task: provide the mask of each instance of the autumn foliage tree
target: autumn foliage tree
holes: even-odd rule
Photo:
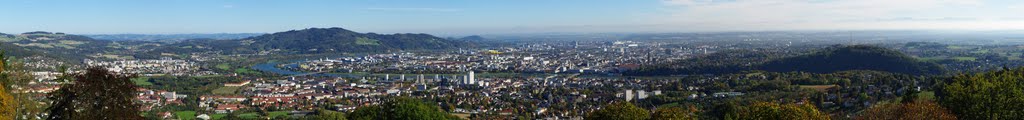
[[[49,113],[48,119],[55,120],[110,120],[114,119],[121,120],[136,120],[143,119],[139,111],[139,105],[134,100],[137,86],[129,80],[135,76],[113,73],[103,68],[96,67],[92,67],[87,69],[84,73],[72,74],[73,83],[63,84],[61,88],[49,94],[48,98],[52,100],[51,105],[48,109]]]
[[[15,118],[16,116],[17,111],[15,110],[15,106],[17,106],[16,101],[14,98],[6,88],[7,87],[0,87],[0,119],[5,120],[11,120]],[[2,72],[4,72],[6,65],[6,60],[4,56],[2,51],[0,51],[0,74],[5,74]],[[0,83],[0,86],[4,86],[9,85],[8,83]],[[0,79],[6,79],[6,77],[4,77],[0,76]]]
[[[898,103],[882,104],[876,105],[864,111],[863,114],[855,118],[857,120],[956,120],[957,118],[953,113],[938,104],[927,100],[917,100],[909,103]]]

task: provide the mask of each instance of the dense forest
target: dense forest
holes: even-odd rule
[[[889,49],[879,47],[862,45],[854,45],[850,46],[835,47],[810,54],[776,60],[763,64],[758,68],[761,70],[780,72],[798,71],[820,73],[827,73],[850,70],[873,70],[916,75],[931,74],[942,74],[944,71],[938,64],[920,61],[913,58],[900,52]]]
[[[872,70],[915,75],[936,74],[942,74],[946,71],[937,64],[918,60],[897,51],[881,47],[862,45],[838,45],[797,56],[785,56],[780,53],[768,51],[737,50],[720,52],[688,59],[653,65],[646,65],[637,70],[628,71],[623,73],[624,75],[637,76],[666,75],[688,75],[711,74],[728,74],[759,70],[775,72],[796,72],[829,73],[852,70]]]

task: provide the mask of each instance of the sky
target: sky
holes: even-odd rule
[[[425,33],[449,35],[539,33],[639,33],[743,31],[830,30],[1019,30],[1024,28],[1024,1],[1014,0],[0,0],[0,33],[19,33],[31,31],[64,32],[74,34],[124,34],[237,33],[267,33],[308,28],[340,27],[359,32],[394,33]]]

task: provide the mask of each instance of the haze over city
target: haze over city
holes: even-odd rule
[[[1016,30],[1024,27],[1024,19],[1018,14],[1024,11],[1024,2],[1009,0],[776,0],[530,0],[496,1],[463,0],[441,1],[403,0],[355,0],[298,2],[286,1],[242,1],[226,0],[220,1],[198,0],[164,1],[121,1],[117,0],[79,1],[8,0],[0,11],[9,11],[5,15],[14,18],[0,24],[0,31],[11,33],[27,31],[44,30],[83,34],[113,34],[126,33],[149,34],[200,33],[268,33],[288,29],[318,27],[344,27],[360,31],[371,31],[383,33],[424,33],[460,35],[483,34],[567,32],[571,33],[616,32],[634,33],[639,32],[710,32],[735,31],[835,30]]]

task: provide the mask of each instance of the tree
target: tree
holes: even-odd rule
[[[738,114],[740,108],[737,104],[732,102],[731,102],[726,103],[721,105],[715,106],[714,110],[715,112],[711,113],[715,116],[719,116],[721,119],[728,120],[734,120],[738,118],[739,118],[739,112]]]
[[[6,67],[6,57],[4,55],[4,51],[0,51],[0,73],[2,73]]]
[[[18,106],[16,101],[12,95],[4,88],[0,86],[0,119],[5,120],[10,120],[15,119],[17,115],[16,106]],[[0,84],[0,85],[4,85],[5,84]]]
[[[15,114],[19,116],[19,119],[40,119],[36,117],[42,116],[42,104],[39,103],[36,97],[37,93],[23,92],[15,92],[25,87],[30,81],[35,79],[29,72],[25,70],[23,64],[13,61],[8,61],[6,55],[0,55],[0,83],[2,83],[4,91],[1,91],[12,97],[3,102],[13,102]],[[0,54],[4,54],[1,51]]]
[[[655,110],[654,114],[652,114],[651,119],[652,120],[697,120],[698,118],[695,113],[697,112],[697,109],[692,106],[687,110],[685,110],[679,107],[674,107],[659,109]]]
[[[49,94],[48,98],[52,100],[51,105],[48,109],[50,115],[47,119],[60,120],[66,120],[70,119],[81,120],[99,120],[122,119],[132,120],[143,119],[139,111],[139,105],[134,101],[137,87],[129,80],[135,76],[113,73],[103,68],[97,67],[90,67],[85,72],[71,75],[75,80],[71,83],[63,84],[61,88]]]
[[[590,120],[646,120],[651,118],[650,113],[648,110],[640,108],[631,103],[627,102],[618,102],[607,105],[602,109],[590,113],[583,119]]]
[[[782,104],[766,102],[760,102],[740,110],[739,114],[738,119],[743,120],[828,120],[831,118],[826,114],[821,112],[815,107],[809,104],[798,105],[794,104]]]
[[[381,112],[382,111],[380,106],[374,105],[372,106],[368,106],[360,107],[354,110],[348,117],[348,119],[355,120],[373,120],[378,117],[383,117]]]
[[[17,112],[15,108],[16,105],[17,107],[16,101],[13,96],[10,95],[11,91],[6,90],[6,87],[0,87],[0,119],[7,120],[11,120],[15,118],[17,114],[16,115]],[[5,62],[6,60],[3,54],[3,51],[0,51],[0,74],[3,74],[4,70],[6,66]],[[4,86],[9,85],[6,83],[0,83],[0,85]],[[4,77],[0,79],[7,79]]]
[[[458,119],[457,117],[441,111],[440,108],[435,105],[430,104],[411,98],[400,97],[398,98],[383,98],[382,103],[378,105],[374,105],[361,107],[352,112],[348,118],[354,120],[379,120],[383,119],[390,120],[442,120]]]
[[[956,116],[946,109],[933,102],[925,100],[917,100],[909,103],[898,103],[882,104],[876,105],[866,110],[862,115],[855,118],[855,119],[860,120],[930,120],[957,120]]]
[[[960,75],[953,78],[952,81],[944,85],[941,90],[936,93],[939,98],[940,104],[948,108],[961,119],[1024,119],[1024,88],[1024,67],[1011,70],[1003,70],[992,72],[969,75]]]
[[[319,109],[315,111],[315,114],[317,115],[308,117],[307,116],[306,120],[347,120],[347,119],[344,113],[330,110],[323,109]]]

